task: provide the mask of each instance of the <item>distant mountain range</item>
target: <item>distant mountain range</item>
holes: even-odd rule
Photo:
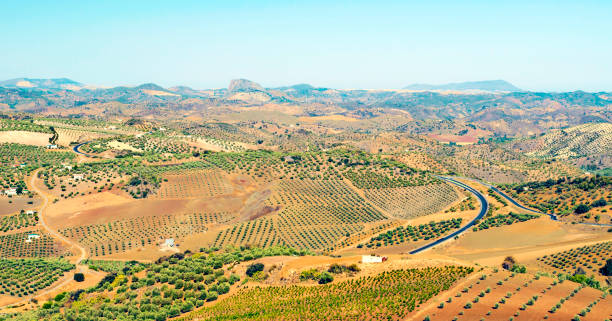
[[[51,89],[59,89],[78,90],[83,88],[86,86],[84,84],[65,78],[44,79],[26,78],[18,78],[14,79],[7,80],[3,81],[0,81],[0,87],[11,88],[28,88]]]
[[[403,88],[405,89],[421,91],[436,90],[445,90],[464,91],[471,90],[490,91],[513,92],[524,91],[519,88],[506,81],[502,80],[489,80],[483,81],[465,82],[444,84],[440,85],[422,84],[413,84]]]
[[[353,89],[349,90],[318,87],[305,84],[273,88],[266,88],[255,82],[244,79],[232,80],[227,88],[200,90],[184,86],[166,88],[152,83],[132,87],[124,86],[108,88],[97,88],[64,78],[54,79],[41,79],[20,78],[0,82],[0,112],[32,112],[46,114],[62,114],[88,116],[154,116],[173,115],[181,117],[188,113],[203,114],[222,114],[232,110],[248,108],[255,110],[291,110],[292,115],[312,116],[345,113],[364,118],[401,113],[417,121],[430,121],[457,120],[479,124],[483,128],[500,134],[517,135],[532,135],[555,128],[598,122],[612,122],[612,93],[590,93],[581,91],[557,93],[523,91],[504,81],[489,81],[439,85],[411,85],[402,90],[369,90]]]

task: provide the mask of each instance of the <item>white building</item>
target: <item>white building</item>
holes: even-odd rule
[[[9,188],[4,191],[4,194],[8,196],[16,196],[17,194],[17,189],[15,188]]]
[[[171,239],[166,239],[164,242],[163,246],[166,247],[174,247],[175,243],[173,238],[169,238]]]
[[[25,241],[26,243],[30,243],[35,239],[39,239],[40,237],[40,235],[33,233],[27,235],[27,239]]]
[[[77,181],[78,180],[82,180],[84,179],[84,175],[82,174],[73,174],[73,180]]]
[[[59,147],[55,144],[49,144],[45,146],[47,147],[45,148],[50,149],[56,149]]]
[[[380,256],[366,255],[362,255],[362,263],[381,263],[387,260],[387,257]]]
[[[28,210],[24,213],[28,215],[32,215],[36,212],[32,210]]]

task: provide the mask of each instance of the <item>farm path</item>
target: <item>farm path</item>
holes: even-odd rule
[[[77,271],[83,273],[87,276],[93,274],[98,274],[100,273],[89,270],[88,266],[80,263],[87,258],[87,253],[84,247],[77,243],[65,237],[48,226],[45,219],[44,213],[49,201],[49,195],[46,194],[36,186],[35,181],[40,168],[32,173],[32,175],[29,181],[28,188],[39,195],[43,201],[38,211],[40,227],[47,233],[74,248],[77,248],[80,253],[75,263]],[[0,309],[15,306],[20,306],[29,302],[33,299],[45,297],[67,286],[69,283],[73,282],[73,273],[67,273],[52,286],[31,296],[25,297],[21,300],[4,306],[0,306]]]
[[[45,216],[45,210],[48,205],[50,196],[36,186],[35,181],[40,170],[40,169],[33,172],[30,181],[29,188],[36,193],[42,197],[43,201],[39,210],[38,210],[40,226],[49,234],[74,248],[78,249],[79,255],[75,263],[80,271],[84,270],[85,266],[81,265],[80,263],[87,258],[87,254],[86,250],[83,246],[76,242],[69,239],[60,233],[49,227],[47,224]]]

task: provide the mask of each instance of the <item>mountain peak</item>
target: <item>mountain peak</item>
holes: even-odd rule
[[[235,79],[230,82],[228,89],[228,92],[233,93],[233,92],[256,91],[265,91],[265,89],[259,84],[249,80],[245,79]]]

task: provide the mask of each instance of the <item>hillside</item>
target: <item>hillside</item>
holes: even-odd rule
[[[555,130],[533,139],[522,140],[512,144],[514,150],[538,157],[550,158],[571,159],[581,166],[590,169],[602,169],[612,167],[612,123],[591,123],[572,127]]]

